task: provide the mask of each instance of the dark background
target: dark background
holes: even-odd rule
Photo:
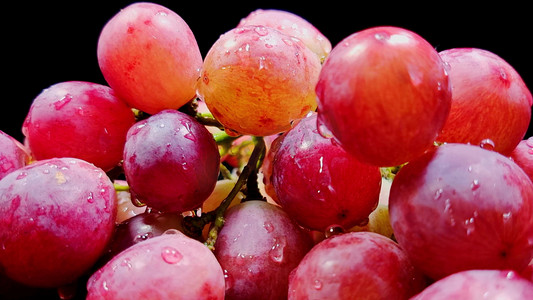
[[[526,2],[499,1],[497,5],[491,5],[486,1],[478,3],[445,1],[416,3],[375,1],[374,4],[358,1],[340,3],[335,1],[300,2],[292,1],[248,1],[243,3],[226,0],[216,2],[190,1],[154,1],[177,12],[190,26],[198,41],[203,56],[219,36],[237,25],[241,19],[257,8],[274,8],[287,10],[297,14],[311,22],[335,45],[342,39],[355,32],[372,26],[387,25],[399,26],[414,31],[424,37],[439,51],[456,47],[476,47],[492,51],[507,61],[519,72],[529,88],[533,89],[533,68],[532,49],[530,45],[532,24]],[[99,34],[106,22],[121,9],[134,1],[74,1],[66,2],[44,1],[39,3],[22,1],[3,5],[2,60],[4,78],[2,82],[0,129],[22,141],[21,126],[31,102],[43,89],[61,81],[80,80],[106,84],[99,70],[96,57],[96,47]]]

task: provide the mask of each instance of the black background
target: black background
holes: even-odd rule
[[[439,51],[456,47],[476,47],[491,51],[503,58],[519,72],[529,88],[533,88],[533,64],[531,45],[531,16],[525,2],[500,1],[494,6],[485,1],[477,3],[467,1],[457,2],[449,1],[409,3],[396,1],[391,3],[376,0],[374,4],[360,1],[342,2],[330,1],[302,2],[250,1],[241,3],[235,1],[223,0],[218,2],[196,1],[155,1],[177,12],[189,25],[195,35],[204,56],[219,36],[237,25],[241,19],[257,8],[273,8],[287,10],[299,15],[311,22],[335,45],[350,34],[372,26],[386,25],[399,26],[414,31],[424,37]],[[99,34],[106,22],[122,8],[134,1],[106,1],[34,2],[20,1],[3,5],[2,70],[4,77],[2,81],[0,129],[22,141],[21,126],[31,102],[43,89],[61,81],[80,80],[106,84],[99,70],[96,57],[96,47]]]

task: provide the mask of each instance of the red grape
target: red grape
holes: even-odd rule
[[[131,109],[121,99],[117,98],[113,90],[106,86],[94,83],[78,81],[69,81],[55,84],[44,90],[33,101],[23,124],[23,131],[29,148],[35,159],[39,160],[57,157],[76,157],[94,164],[105,171],[109,171],[121,161],[123,149],[127,131],[135,122],[135,118]]]
[[[437,138],[439,142],[480,144],[485,140],[490,140],[495,150],[505,155],[509,155],[526,134],[531,118],[532,95],[520,76],[505,60],[493,53],[486,50],[473,48],[456,48],[443,51],[439,53],[445,64],[449,75],[452,92],[452,101],[450,113],[442,131]]]
[[[289,284],[289,299],[407,299],[419,292],[425,287],[426,283],[424,278],[419,271],[415,269],[402,249],[392,240],[376,233],[368,232],[351,232],[330,237],[315,245],[302,260],[295,270],[291,274]]]
[[[196,40],[193,33],[186,22],[175,12],[163,6],[153,3],[133,3],[118,12],[103,28],[99,37],[97,51],[98,63],[105,79],[108,83],[130,106],[150,114],[154,114],[164,109],[177,109],[195,97],[195,87],[202,64],[202,57]]]
[[[314,90],[321,66],[318,57],[299,40],[269,27],[249,25],[232,29],[221,36],[212,46],[205,58],[201,78],[198,84],[198,96],[205,102],[215,118],[223,124],[228,133],[233,134],[264,136],[276,134],[289,129],[292,123],[316,108],[316,95]]]
[[[30,160],[30,156],[29,151],[26,147],[17,140],[11,136],[0,130],[0,179],[9,173],[18,169],[28,164]]]
[[[220,162],[220,155],[213,137],[206,128],[189,115],[175,110],[168,109],[151,116],[146,119],[135,124],[128,132],[124,153],[123,166],[125,174],[132,196],[148,206],[161,211],[182,212],[199,208],[214,189],[218,177]]]
[[[121,252],[91,276],[87,283],[87,300],[100,299],[154,299],[181,299],[185,300],[194,299],[224,299],[224,274],[220,265],[211,251],[203,244],[177,231],[172,231],[136,244]]]
[[[520,273],[527,265],[533,254],[533,184],[521,168],[508,158],[496,152],[465,144],[445,144],[402,167],[393,181],[389,198],[391,224],[396,238],[415,264],[431,278],[438,279],[456,272],[469,269],[513,269]]]
[[[533,180],[533,136],[528,138],[520,141],[516,148],[511,152],[510,156],[513,160],[516,163],[527,173],[531,180]]]
[[[87,162],[73,158],[55,158],[35,162],[5,176],[0,182],[0,265],[8,276],[26,285],[42,287],[58,287],[73,282],[91,268],[103,252],[112,235],[116,213],[116,197],[112,182],[102,170]]]
[[[432,284],[419,294],[412,298],[412,300],[446,300],[450,299],[463,300],[498,300],[502,299],[511,300],[516,300],[533,299],[533,284],[515,273],[514,271],[496,270],[467,270],[452,274]]]
[[[316,87],[320,128],[324,135],[332,136],[350,153],[356,156],[360,161],[384,167],[400,165],[420,155],[432,146],[449,113],[451,100],[451,91],[444,65],[437,52],[428,42],[415,33],[405,29],[393,27],[373,27],[350,35],[334,47],[324,64]]]
[[[288,35],[299,39],[323,61],[331,51],[332,46],[330,41],[315,27],[309,22],[300,16],[288,11],[273,9],[257,9],[241,20],[237,27],[241,27],[251,25],[260,25],[270,27],[280,31]]]
[[[295,268],[303,257],[312,246],[312,242],[309,235],[300,228],[280,207],[263,201],[246,201],[229,209],[225,216],[225,223],[218,236],[215,246],[215,254],[225,272],[226,286],[226,299],[283,299],[287,297],[289,272]]]
[[[379,199],[381,180],[381,175],[378,167],[362,163],[348,153],[331,139],[325,138],[317,132],[317,115],[313,113],[302,120],[289,131],[285,133],[278,147],[272,163],[272,182],[279,203],[290,216],[297,220],[300,225],[310,229],[324,231],[331,225],[338,225],[346,229],[350,228],[366,220],[371,212],[375,209]]]

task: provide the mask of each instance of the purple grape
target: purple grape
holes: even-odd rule
[[[225,272],[226,280],[226,299],[283,299],[287,297],[289,272],[295,268],[303,257],[312,246],[312,241],[309,234],[301,229],[279,206],[263,201],[256,201],[243,202],[230,208],[226,213],[224,226],[219,233],[215,246],[215,254]]]
[[[24,166],[28,163],[30,159],[29,150],[17,140],[4,132],[0,130],[0,179],[9,173],[20,168]]]
[[[218,177],[220,161],[220,155],[212,134],[192,117],[184,113],[174,110],[164,110],[136,124],[129,130],[124,152],[124,161],[123,165],[126,178],[133,196],[151,208],[161,211],[183,212],[199,208],[214,189]]]
[[[76,158],[54,158],[33,163],[9,174],[0,181],[0,266],[10,278],[30,286],[43,287],[57,287],[71,283],[88,271],[102,254],[113,233],[116,211],[116,194],[111,181],[102,170],[87,162]]]

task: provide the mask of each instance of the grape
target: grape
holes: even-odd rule
[[[116,210],[116,198],[112,183],[102,170],[87,162],[74,158],[55,158],[35,162],[5,176],[0,182],[0,265],[9,277],[26,285],[40,287],[57,287],[71,283],[89,270],[103,252],[113,232]]]
[[[419,294],[412,298],[412,300],[445,300],[449,299],[464,300],[496,300],[501,299],[512,300],[533,299],[533,284],[518,275],[514,271],[496,270],[468,270],[452,274],[432,284]]]
[[[218,147],[209,131],[192,117],[179,111],[167,109],[155,114],[131,127],[128,133],[124,151],[123,168],[132,196],[153,209],[163,211],[182,212],[199,208],[213,190],[218,178],[220,159]]]
[[[164,109],[177,109],[195,97],[195,87],[202,64],[202,57],[196,40],[193,33],[186,22],[174,11],[155,3],[133,3],[120,11],[107,22],[100,33],[97,50],[98,63],[106,81],[130,106],[150,114],[154,114]]]
[[[528,138],[520,141],[519,143],[511,153],[510,156],[516,164],[518,164],[526,173],[533,182],[533,137]]]
[[[452,103],[449,117],[437,139],[439,142],[458,143],[468,143],[479,146],[485,140],[489,140],[494,150],[508,156],[526,134],[531,118],[532,96],[519,74],[505,60],[493,53],[483,49],[469,48],[455,48],[442,51],[439,54],[445,63],[450,79],[452,91]]]
[[[409,255],[415,265],[433,279],[438,279],[456,272],[469,269],[511,269],[521,272],[528,264],[533,254],[533,184],[521,168],[508,158],[496,152],[471,145],[450,143],[443,145],[402,167],[394,179],[391,188],[389,202],[390,220],[396,239]]]
[[[131,198],[131,193],[127,190],[117,190],[117,216],[115,222],[119,224],[133,217],[146,211],[148,207],[144,206],[136,206],[137,200]],[[127,182],[124,180],[115,180],[114,184],[118,186],[127,187]]]
[[[68,81],[55,84],[44,90],[34,99],[22,127],[29,148],[35,159],[39,160],[57,157],[75,157],[92,163],[108,172],[121,161],[123,149],[127,131],[135,122],[135,118],[131,109],[121,100],[117,98],[113,90],[106,86],[90,82],[76,81]]]
[[[379,199],[381,180],[381,175],[378,167],[362,163],[348,153],[331,139],[325,138],[317,132],[317,115],[313,113],[302,120],[289,131],[285,133],[272,162],[272,181],[279,203],[290,216],[297,220],[300,225],[310,229],[324,231],[331,225],[337,225],[346,229],[354,226],[366,220],[371,212],[375,209]]]
[[[351,232],[330,237],[317,244],[310,250],[290,276],[288,299],[407,299],[419,292],[426,286],[425,279],[418,270],[414,268],[403,250],[392,240],[376,233],[368,232]]]
[[[98,299],[185,299],[224,299],[224,273],[212,252],[203,244],[177,231],[171,231],[161,235],[136,244],[119,253],[90,277],[87,283],[87,300]]]
[[[443,63],[435,49],[419,35],[406,29],[394,27],[373,27],[355,33],[347,37],[334,47],[323,66],[316,89],[318,100],[319,128],[325,136],[332,136],[350,153],[354,155],[362,162],[384,167],[401,165],[420,155],[432,146],[449,113],[451,100],[451,91],[448,78]]]
[[[256,9],[240,21],[237,27],[240,27],[252,25],[260,25],[270,27],[278,30],[288,35],[299,39],[323,61],[327,56],[331,50],[332,46],[331,43],[319,30],[306,20],[298,15],[288,11],[273,9]]]
[[[263,201],[256,200],[243,202],[229,209],[225,216],[225,223],[220,232],[217,239],[214,252],[225,273],[226,291],[226,299],[283,299],[287,297],[288,280],[290,271],[295,268],[303,257],[312,246],[312,242],[308,234],[301,229],[280,207]]]
[[[215,118],[224,125],[227,132],[233,134],[264,136],[276,134],[289,129],[292,123],[316,108],[316,95],[314,90],[321,66],[320,62],[316,55],[299,40],[268,27],[251,25],[235,28],[225,33],[212,45],[205,58],[197,91],[200,99],[204,101]]]
[[[26,147],[17,140],[11,136],[0,130],[0,179],[7,175],[7,174],[20,168],[28,164],[30,160],[30,156],[29,151]]]

